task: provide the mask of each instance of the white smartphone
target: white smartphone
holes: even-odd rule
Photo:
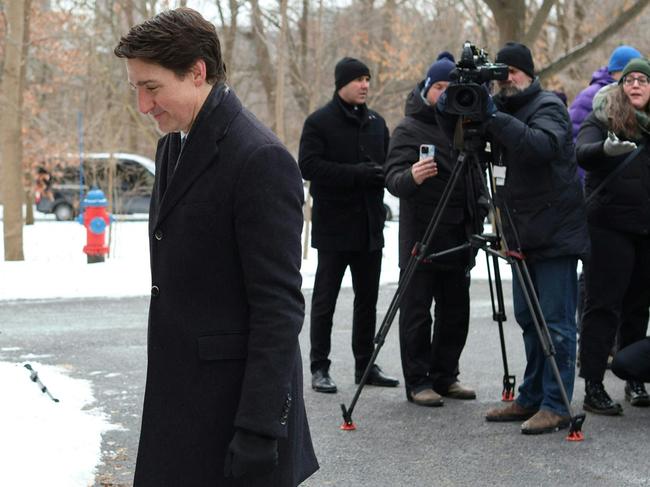
[[[419,150],[419,160],[422,160],[428,158],[434,157],[435,153],[435,146],[431,144],[421,144]]]

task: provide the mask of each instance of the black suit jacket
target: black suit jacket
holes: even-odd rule
[[[222,84],[214,87],[197,117],[181,153],[179,133],[168,134],[159,141],[156,158],[156,181],[151,205],[149,234],[151,255],[152,293],[149,316],[147,380],[140,441],[134,486],[295,486],[317,469],[303,403],[301,360],[298,338],[305,314],[300,271],[303,190],[298,166],[276,137],[243,107],[233,92]],[[271,474],[242,484],[223,477],[225,455],[236,427],[279,439],[279,467]]]

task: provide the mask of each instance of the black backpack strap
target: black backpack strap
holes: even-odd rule
[[[587,204],[615,177],[628,166],[637,155],[645,148],[644,144],[640,145],[625,158],[625,160],[612,170],[605,178],[590,194],[586,199],[585,202]]]

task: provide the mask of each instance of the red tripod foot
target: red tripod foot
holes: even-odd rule
[[[586,417],[585,414],[580,414],[575,416],[571,420],[569,433],[566,439],[569,441],[579,442],[584,440],[584,435],[581,429]]]
[[[515,395],[514,391],[515,391],[516,380],[514,375],[504,375],[503,381],[502,402],[510,402],[514,401]]]

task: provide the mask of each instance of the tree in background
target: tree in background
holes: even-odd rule
[[[22,133],[24,87],[29,35],[30,0],[9,0],[6,6],[6,36],[2,80],[0,84],[0,149],[0,161],[2,169],[2,194],[4,229],[4,256],[6,261],[17,261],[24,260],[23,249],[23,224],[22,209],[24,197],[22,159],[23,138]]]

